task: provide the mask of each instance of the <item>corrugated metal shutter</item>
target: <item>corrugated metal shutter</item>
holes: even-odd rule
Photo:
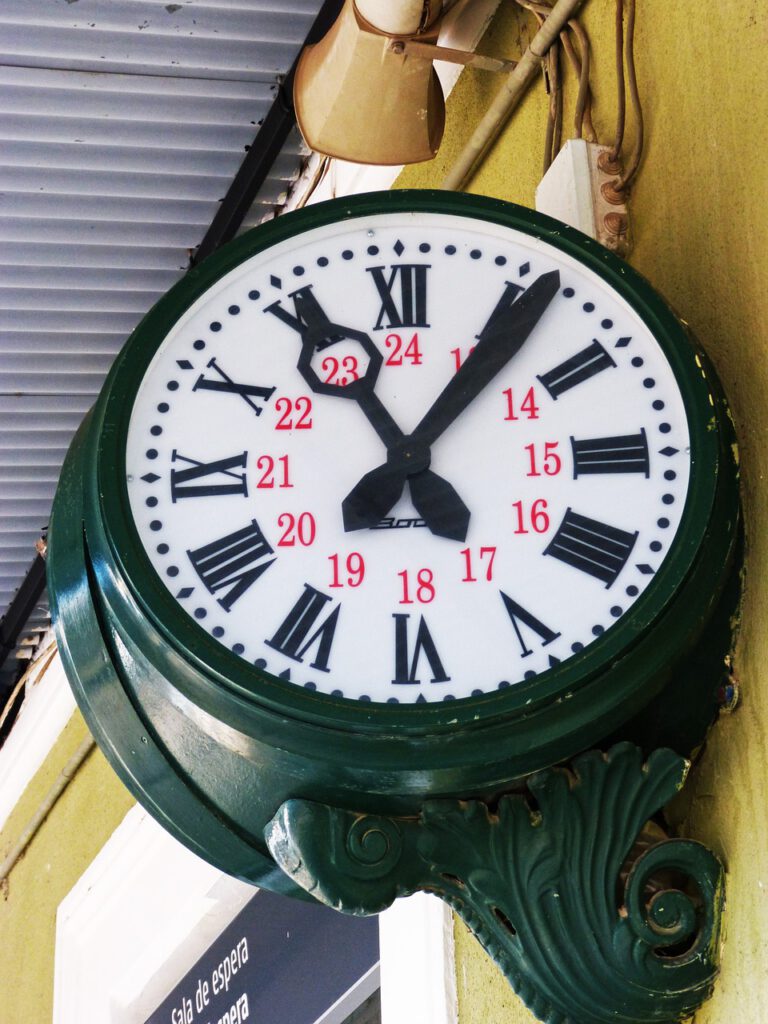
[[[4,0],[0,5],[0,618],[34,557],[34,542],[45,528],[63,456],[76,427],[96,396],[113,358],[142,315],[186,269],[191,248],[198,245],[275,96],[277,81],[290,67],[319,8],[321,0],[190,0],[168,4],[147,0]],[[301,151],[298,136],[291,137],[257,199],[269,215],[298,169]],[[257,223],[263,215],[254,210],[248,222]]]

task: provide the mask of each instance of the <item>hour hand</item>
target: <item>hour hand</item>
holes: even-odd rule
[[[434,534],[463,540],[468,529],[469,511],[453,487],[429,469],[429,451],[419,453],[410,443],[374,391],[383,357],[367,334],[330,321],[315,303],[308,303],[300,309],[305,325],[302,331],[302,346],[297,367],[311,389],[316,393],[351,399],[357,403],[387,449],[387,462],[363,477],[342,503],[344,527],[347,532],[376,526],[399,499],[406,483],[410,479],[411,495],[416,510]],[[321,380],[313,366],[313,360],[317,351],[344,340],[356,341],[368,358],[368,364],[362,377],[342,385]]]

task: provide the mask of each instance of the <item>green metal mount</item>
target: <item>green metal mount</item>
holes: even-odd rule
[[[623,742],[604,754],[594,750],[573,760],[571,769],[551,768],[529,777],[526,792],[502,796],[494,807],[478,800],[429,799],[417,817],[386,817],[356,813],[305,800],[287,800],[265,830],[272,857],[293,880],[325,904],[351,914],[373,914],[387,907],[396,898],[422,889],[439,895],[460,914],[532,1012],[547,1024],[664,1024],[686,1018],[710,995],[716,974],[720,916],[723,902],[723,867],[711,852],[692,840],[658,838],[648,820],[682,788],[689,763],[668,749],[656,750],[644,764],[639,748]]]

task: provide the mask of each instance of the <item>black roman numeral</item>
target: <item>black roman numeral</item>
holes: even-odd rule
[[[410,618],[409,614],[394,613],[395,627],[395,677],[392,681],[393,684],[419,684],[420,680],[417,675],[422,654],[426,657],[431,675],[431,683],[439,683],[449,681],[433,640],[423,616],[421,616],[417,630],[413,654],[409,662],[408,622]]]
[[[568,508],[561,524],[552,540],[544,552],[577,569],[595,577],[605,583],[607,588],[613,584],[627,561],[639,533],[630,533],[575,513]]]
[[[322,327],[330,323],[329,318],[322,308],[312,290],[312,286],[308,285],[290,294],[294,308],[293,313],[284,308],[279,300],[266,307],[264,311],[275,316],[293,330],[303,337],[309,327]],[[319,351],[341,339],[341,335],[328,337],[317,343],[315,347]]]
[[[217,598],[218,603],[227,611],[266,570],[276,559],[268,557],[274,553],[256,521],[252,520],[248,526],[234,532],[187,553],[195,570],[208,591],[214,595],[221,590],[227,590],[223,597]]]
[[[525,289],[521,286],[512,282],[506,282],[506,287],[484,327],[476,337],[479,340],[494,332],[501,318],[508,315],[515,300]]]
[[[255,404],[251,397],[259,398],[266,403],[277,388],[237,383],[232,380],[228,375],[217,363],[214,356],[207,362],[207,367],[212,369],[220,376],[219,380],[206,378],[204,374],[200,375],[192,390],[205,390],[229,393],[238,395],[247,403],[258,417],[262,411],[262,406]]]
[[[591,474],[642,473],[647,478],[649,474],[649,454],[645,431],[643,427],[638,434],[578,440],[571,436],[571,441],[574,463],[574,477]]]
[[[327,603],[333,599],[305,583],[303,593],[272,638],[265,641],[267,645],[295,661],[302,662],[307,651],[316,643],[318,647],[310,667],[325,672],[329,671],[328,662],[341,606],[337,605],[327,616],[323,622],[319,622]]]
[[[237,494],[247,497],[247,483],[245,473],[232,472],[236,468],[246,468],[247,452],[208,463],[198,461],[184,456],[174,449],[172,455],[172,462],[186,462],[188,466],[182,469],[174,468],[171,472],[171,493],[173,502],[183,498]],[[197,482],[216,475],[224,476],[228,481],[208,482]]]
[[[390,267],[389,277],[385,277],[385,268],[381,267],[366,268],[371,275],[382,303],[374,330],[382,329],[386,324],[387,329],[407,327],[429,327],[427,320],[427,273],[430,265],[418,264],[403,264]]]
[[[539,636],[542,642],[541,646],[545,646],[557,639],[561,634],[552,630],[544,624],[519,604],[502,591],[499,591],[521,648],[521,657],[529,657],[534,652],[527,645],[521,629],[521,624]]]
[[[598,341],[594,340],[590,345],[551,370],[537,377],[555,401],[564,392],[604,370],[616,366],[614,360]]]

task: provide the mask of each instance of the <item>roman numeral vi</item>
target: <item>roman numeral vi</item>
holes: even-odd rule
[[[435,644],[423,616],[419,620],[412,657],[409,658],[408,626],[410,615],[401,613],[394,613],[395,627],[395,678],[391,680],[393,684],[419,684],[420,680],[417,676],[422,655],[426,658],[431,674],[431,683],[447,682],[450,678],[446,673],[437,651]]]

